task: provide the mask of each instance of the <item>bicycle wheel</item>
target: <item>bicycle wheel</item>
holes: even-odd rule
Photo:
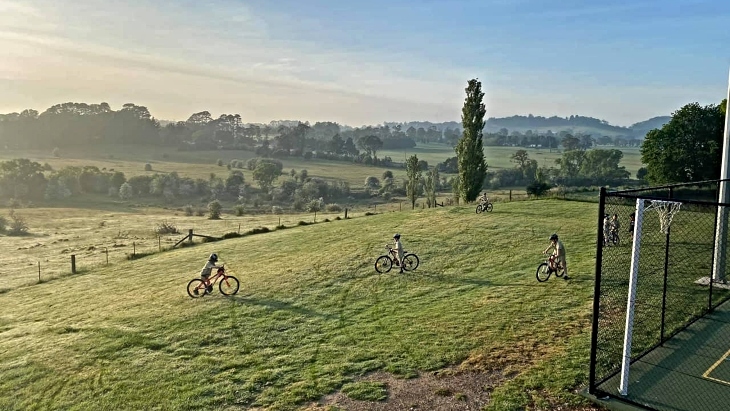
[[[419,259],[417,255],[410,253],[412,254],[406,254],[403,259],[403,267],[405,271],[410,271],[414,270],[418,267],[419,263]]]
[[[203,281],[199,279],[193,279],[188,283],[187,288],[187,292],[190,297],[195,298],[203,297],[206,293],[206,289],[205,285]]]
[[[558,266],[557,270],[554,271],[557,278],[558,277],[562,277],[564,275],[565,271],[563,267]]]
[[[481,204],[476,207],[476,214],[478,214],[482,212],[483,210],[482,206]]]
[[[219,289],[222,295],[233,295],[237,293],[239,289],[239,281],[236,277],[232,276],[227,276],[219,282]]]
[[[379,273],[386,273],[390,271],[392,267],[393,263],[392,259],[388,256],[384,255],[377,258],[375,264],[375,270]]]
[[[486,211],[489,212],[493,211],[493,205],[492,203],[488,203],[486,206]]]
[[[536,273],[536,277],[538,282],[544,282],[548,280],[552,272],[549,267],[547,263],[541,263],[538,267]]]

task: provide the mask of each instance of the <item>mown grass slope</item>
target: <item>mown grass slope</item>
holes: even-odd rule
[[[295,228],[168,252],[0,294],[0,353],[0,409],[296,409],[337,390],[360,375],[380,369],[407,379],[422,371],[463,363],[465,367],[502,372],[510,378],[492,393],[492,409],[522,409],[527,406],[548,408],[550,403],[573,404],[581,401],[571,392],[587,379],[592,283],[594,265],[596,204],[546,200],[499,204],[491,214],[476,215],[471,206],[393,213]],[[185,294],[185,286],[215,250],[242,282],[238,296],[226,298],[217,293],[194,301]],[[550,233],[558,231],[566,246],[573,280],[536,283],[534,273]],[[372,264],[394,232],[401,232],[406,250],[418,253],[422,264],[414,273],[377,275]]]

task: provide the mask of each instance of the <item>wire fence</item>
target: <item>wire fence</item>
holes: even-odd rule
[[[610,192],[601,189],[599,201],[596,274],[591,355],[590,392],[595,395],[612,397],[648,409],[677,409],[648,393],[647,380],[641,380],[642,370],[650,369],[659,348],[666,349],[669,341],[695,322],[713,311],[730,297],[727,285],[711,281],[716,247],[723,243],[715,240],[717,213],[724,206],[717,202],[720,181]],[[677,378],[674,373],[681,373],[686,377],[688,365],[680,361],[673,363],[662,362],[661,366],[668,376],[661,378],[663,390],[686,394],[689,399],[694,394],[687,392],[688,378]],[[637,199],[642,199],[648,205],[657,200],[673,201],[678,212],[672,217],[666,233],[662,231],[662,218],[669,222],[658,208],[649,209],[637,216]],[[701,394],[691,409],[716,410],[716,400],[703,401]],[[695,338],[693,350],[703,350],[704,341]],[[700,383],[704,380],[701,373],[690,378],[690,383]],[[629,352],[628,373],[624,373],[624,356]],[[635,269],[635,288],[631,283],[632,261]],[[725,253],[730,252],[730,247],[724,243]],[[633,235],[635,230],[637,235],[635,248]],[[727,274],[725,268],[721,274],[722,279]]]

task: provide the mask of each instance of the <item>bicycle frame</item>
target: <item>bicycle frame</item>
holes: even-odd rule
[[[207,279],[207,285],[213,287],[218,281],[221,277],[224,282],[228,277],[225,272],[225,267],[223,266],[218,268],[215,275],[212,277]]]

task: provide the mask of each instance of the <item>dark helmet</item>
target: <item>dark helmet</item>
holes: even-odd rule
[[[218,259],[218,255],[216,253],[212,253],[209,258],[209,260],[215,263]]]
[[[400,234],[398,233],[396,233],[393,237],[394,239],[398,239],[400,238]]]
[[[557,241],[558,239],[558,235],[554,233],[550,237],[550,241]]]

